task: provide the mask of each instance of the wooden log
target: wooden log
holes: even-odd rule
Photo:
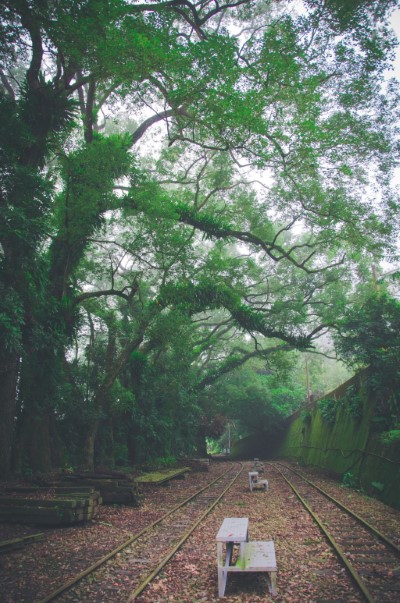
[[[79,499],[90,497],[93,502],[99,505],[103,502],[112,503],[121,503],[134,506],[139,506],[141,501],[137,485],[131,480],[123,480],[122,484],[117,479],[97,480],[91,479],[86,482],[82,482],[76,485],[54,485],[46,487],[40,486],[26,487],[11,487],[3,490],[9,492],[13,492],[17,494],[36,495],[42,499],[51,500],[64,498],[70,500],[74,499],[81,500]],[[55,498],[48,498],[53,495]]]
[[[38,501],[38,506],[31,506],[27,505],[17,506],[0,506],[0,521],[5,521],[9,523],[24,523],[36,525],[51,525],[55,526],[64,525],[69,525],[92,519],[97,509],[92,506],[68,508],[62,508],[55,506],[51,507],[47,506],[39,506],[42,501]]]
[[[75,486],[55,486],[53,489],[56,494],[66,494],[71,493],[80,494],[97,495],[99,494],[94,486],[82,485],[77,485]]]
[[[0,512],[0,522],[14,523],[18,523],[32,525],[47,525],[56,526],[68,524],[76,520],[75,515],[71,516],[70,514],[60,514],[57,512],[50,511],[46,508],[46,514],[36,509],[30,510],[30,513],[22,512],[20,507],[14,511],[1,509]]]
[[[85,477],[81,476],[83,477],[73,477],[76,482],[77,486],[85,485],[86,486],[91,486],[99,483],[104,484],[106,484],[115,485],[116,479],[108,478],[101,478]],[[69,479],[67,480],[63,480],[64,483],[69,483]]]
[[[62,515],[63,510],[55,508],[49,508],[37,506],[35,507],[18,506],[14,505],[12,506],[6,506],[0,507],[0,514],[5,516],[9,515],[30,516],[38,516],[47,514],[49,515]]]
[[[21,548],[26,545],[33,542],[39,541],[44,539],[44,533],[38,533],[31,535],[22,537],[8,540],[0,541],[0,553],[4,553]]]
[[[85,486],[77,485],[75,486],[31,486],[29,487],[21,486],[13,487],[11,486],[3,488],[4,492],[15,492],[16,494],[23,493],[27,493],[47,494],[45,493],[56,494],[71,493],[90,494],[94,494],[96,491],[93,486]]]
[[[3,492],[20,491],[35,491],[39,489],[39,486],[35,486],[29,485],[31,486],[12,485],[8,485],[4,484],[1,489]]]
[[[118,490],[104,490],[102,494],[103,494],[103,502],[107,504],[123,504],[135,506],[139,506],[140,500],[137,493],[133,489],[129,489],[125,490],[120,489]]]
[[[122,484],[117,480],[94,480],[90,479],[85,482],[96,488],[96,491],[99,491],[103,502],[113,504],[113,503],[130,505],[135,506],[139,506],[141,501],[140,493],[136,484],[131,481],[127,481]]]
[[[82,494],[78,493],[75,494],[71,493],[64,496],[60,494],[57,495],[57,500],[81,500],[82,498]],[[99,506],[103,501],[102,497],[99,492],[95,492],[97,493],[86,500],[89,500],[95,505]]]
[[[132,480],[132,475],[125,472],[113,471],[100,471],[96,472],[86,471],[78,471],[71,473],[61,475],[61,479],[98,479],[121,479]]]
[[[34,499],[12,498],[0,498],[0,508],[7,506],[12,506],[41,507],[68,508],[91,507],[93,508],[94,502],[89,499],[61,499],[57,498],[51,499]]]

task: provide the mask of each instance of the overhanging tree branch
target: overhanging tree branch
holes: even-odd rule
[[[176,115],[187,115],[185,108],[183,107],[176,109],[171,109],[158,113],[151,117],[145,120],[135,131],[132,135],[132,146],[138,142],[138,141],[145,133],[151,126],[160,121]]]
[[[73,305],[75,306],[89,299],[113,296],[122,298],[129,302],[130,302],[136,293],[139,287],[137,278],[135,282],[131,287],[126,287],[121,290],[111,289],[94,291],[92,292],[85,292],[77,296],[73,300]],[[130,293],[126,293],[127,290]]]
[[[265,358],[276,352],[283,351],[288,351],[296,349],[288,344],[283,344],[262,350],[256,350],[249,352],[242,350],[238,350],[241,354],[241,356],[233,355],[217,368],[204,377],[196,386],[196,390],[200,390],[218,380],[222,376],[241,366],[252,358]]]
[[[176,210],[179,216],[179,221],[190,225],[208,234],[212,237],[226,239],[233,238],[262,249],[271,259],[277,262],[283,259],[287,260],[297,267],[309,274],[316,274],[335,267],[342,265],[345,259],[344,255],[338,261],[323,267],[312,269],[306,266],[307,262],[315,255],[316,251],[315,249],[302,261],[297,260],[292,254],[292,250],[287,251],[280,245],[276,244],[276,238],[270,242],[265,241],[250,232],[236,230],[226,225],[218,224],[214,219],[211,223],[206,215],[195,212],[189,208],[178,208]],[[311,247],[311,245],[306,246]]]

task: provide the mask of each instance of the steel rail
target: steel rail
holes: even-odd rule
[[[349,572],[352,578],[368,603],[378,603],[366,587],[358,572],[347,559],[342,548],[338,544],[333,537],[328,531],[323,523],[310,507],[300,494],[295,487],[278,467],[277,469],[281,475],[288,484],[302,504],[312,517],[328,540],[338,556]]]
[[[197,528],[207,515],[209,515],[214,508],[220,501],[233,484],[241,474],[243,470],[243,466],[242,464],[240,470],[234,478],[212,504],[198,519],[182,537],[169,553],[164,558],[161,562],[142,582],[131,594],[125,603],[130,603],[134,602],[136,597],[142,593],[148,585],[160,572],[168,562],[188,539],[193,532]]]
[[[171,509],[159,518],[139,531],[138,533],[134,534],[117,547],[98,560],[86,569],[42,599],[37,602],[40,603],[48,603],[56,598],[64,592],[70,589],[74,586],[81,580],[92,573],[115,556],[122,550],[140,538],[144,534],[149,531],[180,508],[188,503],[210,487],[231,471],[234,465],[232,463],[232,466],[202,488]],[[234,478],[237,479],[237,478],[240,473]]]
[[[292,468],[281,463],[277,462],[276,464],[286,468],[296,474],[306,482],[316,489],[322,494],[357,520],[369,529],[373,533],[388,545],[393,548],[396,552],[400,554],[400,547],[363,518],[347,507],[342,503],[321,488],[316,484],[311,481],[305,476],[299,472]]]

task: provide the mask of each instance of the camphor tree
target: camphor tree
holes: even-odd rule
[[[71,375],[73,344],[98,329],[106,330],[105,359],[89,389],[80,375],[93,412],[87,422],[87,464],[92,464],[97,422],[111,407],[110,394],[135,353],[147,357],[169,347],[156,336],[154,324],[174,311],[196,324],[210,316],[198,354],[200,366],[208,345],[219,345],[221,330],[231,329],[232,338],[246,332],[256,339],[254,352],[266,354],[257,341],[257,335],[270,339],[280,349],[307,348],[328,322],[332,310],[328,292],[363,252],[377,256],[391,248],[391,230],[397,203],[390,189],[391,170],[396,160],[397,91],[393,83],[382,84],[394,44],[385,20],[393,2],[323,2],[307,0],[301,10],[290,3],[239,0],[231,2],[92,0],[5,0],[0,8],[1,82],[0,329],[1,333],[0,414],[0,455],[2,476],[10,471],[12,450],[17,451],[19,469],[27,458],[32,469],[46,470],[59,461],[56,422],[62,420],[67,390],[76,387],[76,375]],[[211,374],[198,375],[198,387],[246,359],[242,352],[217,355]],[[129,130],[110,134],[107,127],[117,113],[129,116]],[[262,172],[261,182],[250,191],[250,180],[260,179],[244,166]],[[163,125],[156,145],[149,134]],[[79,365],[84,355],[78,353],[74,362]],[[110,270],[101,265],[108,255]],[[212,324],[215,311],[220,326]]]

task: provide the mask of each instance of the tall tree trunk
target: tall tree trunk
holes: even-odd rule
[[[115,468],[115,449],[114,426],[114,421],[112,416],[107,423],[108,433],[106,451],[105,457],[106,463],[108,468]]]
[[[203,458],[207,457],[207,453],[206,434],[205,430],[203,426],[200,426],[198,430],[196,441],[196,451],[198,456],[202,458]]]
[[[134,437],[133,434],[128,433],[126,437],[127,446],[128,454],[128,464],[133,465],[136,463],[136,442]]]
[[[100,423],[100,419],[94,419],[89,425],[86,432],[83,453],[83,464],[84,468],[93,471],[95,462],[94,464],[95,455],[94,457],[96,439]]]
[[[59,445],[55,430],[55,402],[57,398],[57,389],[59,382],[63,380],[62,361],[63,357],[54,344],[37,350],[30,346],[21,364],[20,392],[22,408],[21,416],[18,428],[18,448],[17,455],[19,468],[22,469],[24,465],[33,471],[48,472],[54,467],[53,451]],[[56,461],[60,458],[57,452]]]
[[[18,448],[15,455],[15,468],[18,473],[23,472],[28,470],[34,472],[40,472],[44,473],[48,472],[53,468],[52,451],[52,437],[51,430],[52,418],[50,413],[42,415],[29,412],[25,412],[22,417],[22,423],[20,427],[17,443]]]
[[[14,354],[9,356],[2,364],[0,371],[0,479],[4,479],[8,477],[11,469],[11,457],[15,424],[16,396],[16,392],[19,364],[19,356]]]

